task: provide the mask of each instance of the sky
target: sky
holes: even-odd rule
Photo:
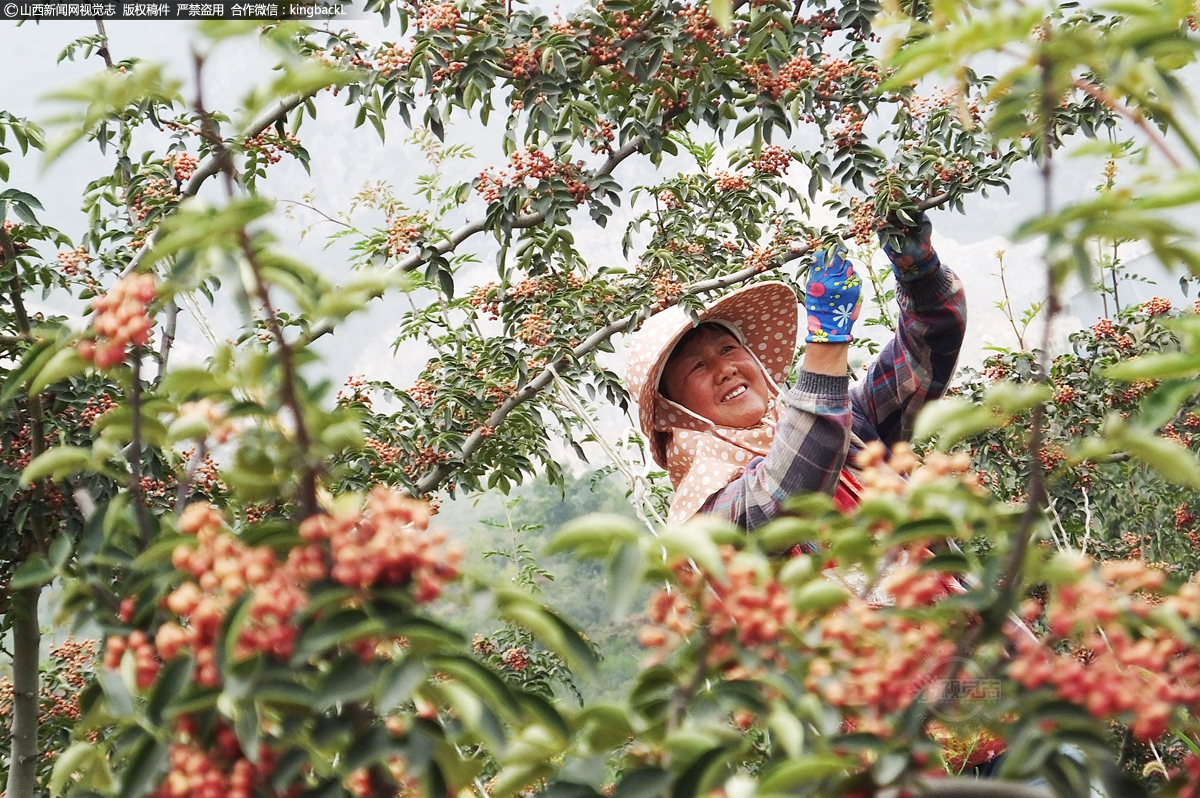
[[[1017,345],[1007,317],[994,306],[1001,296],[996,254],[1003,250],[1010,301],[1018,314],[1044,294],[1039,240],[1015,243],[1007,236],[1040,205],[1040,184],[1031,167],[1022,167],[1014,176],[1012,191],[968,198],[965,214],[933,210],[934,243],[942,259],[962,277],[968,296],[968,339],[959,364],[979,366],[991,346]],[[311,156],[311,175],[288,157],[270,168],[261,193],[283,201],[313,195],[313,204],[331,215],[349,206],[353,196],[367,185],[386,180],[401,199],[412,196],[415,176],[429,170],[420,149],[405,141],[410,134],[398,118],[388,120],[386,142],[380,142],[369,126],[353,129],[354,111],[326,92],[317,99],[319,119],[306,120],[299,136]],[[54,131],[50,121],[62,109],[48,95],[103,68],[100,58],[55,63],[64,47],[74,38],[95,33],[94,22],[56,21],[22,25],[0,20],[0,72],[6,76],[0,108],[35,120]],[[389,380],[401,388],[410,385],[431,352],[423,345],[410,343],[394,353],[392,345],[405,298],[390,295],[319,343],[329,378],[338,384],[351,374]],[[45,219],[77,239],[84,225],[80,202],[87,180],[106,168],[94,144],[82,143],[44,171],[36,161],[15,162],[10,184],[38,195],[46,206]],[[113,57],[156,61],[182,80],[185,99],[195,96],[193,50],[208,47],[188,22],[110,22],[106,23]],[[207,106],[231,109],[254,86],[271,80],[272,57],[249,38],[222,43],[207,53],[203,87]],[[287,216],[282,202],[270,224],[282,243],[333,279],[346,274],[349,255],[344,242],[325,247],[325,236],[337,228],[311,211],[297,207]],[[620,237],[632,212],[627,204],[618,210],[606,229],[599,228],[581,211],[571,231],[589,262],[629,266],[620,253]],[[447,141],[469,146],[477,158],[447,166],[448,180],[465,181],[497,158],[499,134],[467,119],[447,127]],[[1060,160],[1054,190],[1061,201],[1089,194],[1100,179],[1101,162],[1093,158]],[[1123,254],[1136,270],[1151,274],[1158,284],[1130,283],[1121,286],[1122,302],[1137,302],[1159,295],[1184,303],[1176,278],[1159,272],[1134,249]],[[1063,348],[1068,332],[1093,323],[1101,313],[1100,299],[1075,283],[1068,285],[1066,307],[1053,338]],[[212,349],[193,317],[181,312],[176,361],[202,362]],[[219,335],[232,334],[237,320],[231,305],[220,300],[211,308],[201,299],[202,313]],[[386,29],[375,19],[344,22],[370,43],[400,38],[396,28]],[[653,180],[649,165],[634,158],[619,166],[614,176],[625,186]],[[485,248],[481,263],[460,275],[461,286],[494,280],[495,265]],[[472,220],[483,212],[482,200],[473,199],[463,217]],[[605,425],[620,427],[630,422],[606,412]],[[608,362],[619,370],[624,344],[617,340],[617,354]],[[381,223],[379,215],[355,220],[361,227]],[[215,180],[200,195],[219,198]],[[817,221],[832,222],[814,202]],[[1035,324],[1029,340],[1041,340]]]

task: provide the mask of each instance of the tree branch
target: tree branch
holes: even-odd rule
[[[1099,102],[1110,110],[1134,123],[1165,156],[1175,169],[1184,170],[1184,165],[1170,149],[1161,133],[1148,123],[1142,115],[1110,96],[1098,86],[1083,78],[1076,78],[1073,85]]]
[[[308,461],[312,442],[308,432],[302,408],[296,392],[296,375],[292,349],[286,338],[270,299],[269,292],[248,236],[244,229],[240,232],[241,248],[255,279],[257,295],[267,316],[268,324],[276,343],[282,372],[281,399],[289,409],[294,418],[297,445],[302,450],[305,461],[301,469],[300,492],[301,518],[306,518],[317,513],[317,488],[315,471]]]
[[[221,159],[228,156],[227,150],[222,146],[198,164],[191,177],[181,188],[180,200],[195,196],[206,181],[221,172]],[[288,113],[313,96],[315,92],[293,97],[283,101],[251,123],[241,136],[243,141],[252,138],[286,117]],[[159,225],[144,246],[139,249],[125,270],[124,275],[137,271],[146,253],[151,249],[161,227],[161,218]]]
[[[479,220],[467,224],[455,231],[441,242],[433,247],[437,255],[443,255],[455,249],[467,239],[487,229],[486,221]],[[640,150],[645,141],[643,137],[635,137],[610,155],[602,166],[596,170],[596,174],[610,174],[622,162]],[[512,224],[512,229],[525,229],[542,223],[547,218],[545,213],[520,215]],[[394,268],[402,272],[409,272],[423,265],[428,260],[420,252],[398,263]]]
[[[130,490],[134,503],[142,547],[150,546],[152,535],[149,516],[141,484],[142,474],[142,448],[141,444],[142,432],[141,401],[142,390],[141,381],[141,370],[142,356],[141,347],[135,346],[132,359],[132,372],[130,398],[132,417],[131,440],[128,457],[131,470],[131,483]]]
[[[176,334],[179,307],[173,297],[166,306],[166,319],[163,329],[162,339],[160,344],[158,370],[155,379],[155,384],[161,381],[168,367],[169,357]]]
[[[37,763],[40,758],[38,745],[40,676],[39,669],[40,628],[37,613],[41,587],[32,587],[13,592],[10,611],[13,615],[13,713],[9,769],[5,793],[14,798],[32,798],[37,788]],[[28,341],[33,339],[31,322],[23,302],[22,286],[12,239],[0,223],[0,269],[12,267],[10,285],[11,299],[20,336]],[[41,394],[26,394],[26,402],[31,441],[31,456],[35,458],[46,451],[43,408]],[[35,507],[29,521],[34,545],[43,548],[49,544],[44,514]],[[33,488],[33,500],[39,503],[44,497],[44,483],[40,480]],[[21,545],[22,557],[28,556],[31,546]]]
[[[242,228],[239,232],[240,248],[254,277],[256,294],[267,316],[268,325],[277,347],[282,372],[281,387],[281,399],[294,418],[296,441],[303,454],[299,491],[302,520],[314,514],[318,511],[316,473],[309,460],[312,443],[296,389],[296,374],[292,348],[286,338],[270,298],[269,291],[246,230]],[[212,149],[212,155],[204,164],[210,164],[214,175],[217,169],[224,173],[227,192],[231,198],[235,192],[236,178],[232,160],[214,123],[203,104],[201,79],[203,60],[197,53],[194,58],[197,86],[195,108],[201,120],[201,131]],[[199,166],[188,186],[192,186],[200,175]],[[297,105],[303,98],[293,100]],[[268,125],[263,124],[259,132]]]

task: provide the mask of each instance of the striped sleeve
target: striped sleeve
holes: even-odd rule
[[[784,409],[776,428],[772,444],[767,456],[754,458],[741,476],[710,497],[700,511],[723,517],[748,530],[761,526],[779,515],[782,502],[791,494],[818,491],[833,494],[848,450],[851,421],[849,394],[849,378],[816,374],[801,370],[797,383],[783,398]]]

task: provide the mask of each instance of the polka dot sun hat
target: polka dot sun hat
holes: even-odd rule
[[[626,387],[638,406],[640,427],[651,444],[652,457],[659,466],[667,468],[666,446],[672,430],[704,430],[714,426],[711,422],[662,397],[657,390],[662,370],[677,341],[694,325],[685,310],[676,305],[653,316],[632,336],[626,366]],[[796,292],[784,282],[772,281],[746,286],[717,301],[699,314],[699,321],[717,321],[733,329],[746,347],[758,360],[775,386],[783,385],[795,356],[799,326],[799,306]]]

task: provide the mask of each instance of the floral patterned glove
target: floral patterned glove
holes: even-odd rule
[[[940,261],[930,242],[932,226],[926,214],[922,213],[919,219],[919,227],[907,228],[899,249],[895,249],[887,244],[882,231],[879,237],[885,252],[891,261],[894,273],[898,282],[909,283],[919,280],[935,271],[940,266]],[[896,236],[892,236],[894,244]]]
[[[810,270],[806,289],[805,306],[808,316],[806,342],[847,342],[853,340],[851,329],[861,310],[861,294],[862,280],[856,275],[851,262],[843,258],[845,247],[839,245],[817,252]]]

